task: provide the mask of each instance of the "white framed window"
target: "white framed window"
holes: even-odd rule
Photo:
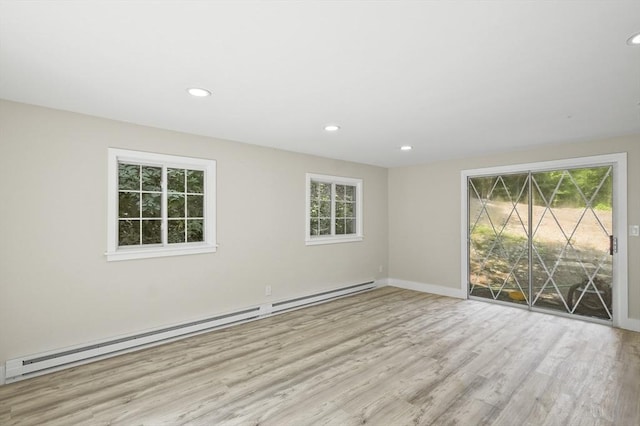
[[[363,239],[362,209],[362,199],[363,183],[361,179],[306,173],[306,236],[305,241],[307,245],[325,244],[360,241]]]
[[[216,161],[212,160],[108,148],[108,229],[106,257],[108,261],[216,252]]]

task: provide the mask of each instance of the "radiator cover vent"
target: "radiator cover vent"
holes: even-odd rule
[[[120,354],[164,343],[208,331],[278,314],[370,290],[377,286],[374,281],[281,301],[270,304],[245,309],[200,320],[184,323],[102,341],[18,358],[7,361],[5,370],[6,378],[6,383],[9,383]]]

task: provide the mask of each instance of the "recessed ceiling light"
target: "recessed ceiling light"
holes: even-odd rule
[[[640,33],[637,33],[633,35],[627,40],[627,44],[632,45],[640,45]]]
[[[208,89],[201,88],[191,87],[193,88],[188,88],[187,91],[190,95],[197,97],[206,97],[211,95],[211,93]]]
[[[330,125],[326,125],[324,128],[325,131],[332,132],[338,131],[340,128],[341,127],[335,124],[329,124]]]
[[[408,151],[412,150],[413,147],[408,145],[405,145],[400,147],[400,150],[404,151]]]

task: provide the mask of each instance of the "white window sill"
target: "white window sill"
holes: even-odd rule
[[[203,244],[204,245],[190,246],[162,247],[157,247],[141,249],[137,248],[133,249],[122,248],[114,252],[106,252],[107,261],[116,261],[136,259],[186,255],[217,252],[217,245]]]
[[[341,243],[358,242],[363,240],[363,236],[358,236],[352,235],[354,236],[343,236],[323,237],[319,237],[307,238],[304,243],[308,246],[313,245],[317,245],[332,244]]]

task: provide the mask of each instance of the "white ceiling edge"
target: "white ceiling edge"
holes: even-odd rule
[[[0,1],[0,98],[148,126],[378,166],[393,167],[527,149],[559,143],[585,141],[640,133],[640,47],[626,44],[627,39],[640,29],[640,1],[479,2],[459,1],[332,2],[184,1],[108,2]],[[194,98],[186,95],[187,86],[211,89],[212,97]],[[342,126],[338,132],[328,133],[322,129],[330,122]],[[399,147],[412,144],[414,150],[402,153]]]

